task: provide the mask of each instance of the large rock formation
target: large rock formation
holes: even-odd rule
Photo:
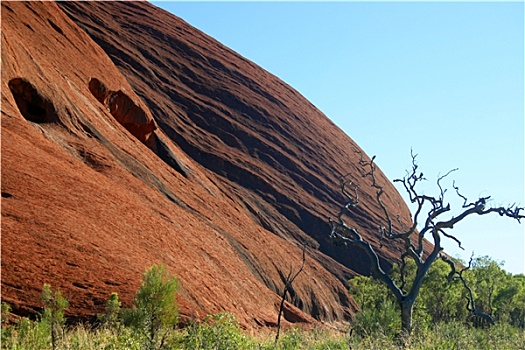
[[[381,216],[372,191],[360,177],[358,146],[344,133],[293,88],[180,19],[145,2],[2,2],[2,300],[11,303],[20,315],[37,311],[39,306],[38,298],[43,282],[62,290],[70,301],[69,315],[85,317],[102,311],[109,294],[115,290],[129,306],[144,269],[154,263],[164,263],[180,280],[182,289],[178,296],[182,314],[191,318],[221,311],[234,312],[244,326],[272,325],[276,322],[279,293],[290,266],[300,266],[303,242],[308,245],[305,270],[295,282],[291,304],[287,304],[285,316],[289,322],[344,321],[357,309],[346,290],[346,280],[357,273],[368,273],[368,260],[360,250],[335,246],[329,240],[328,218],[336,213],[343,200],[338,188],[338,175],[351,172],[360,188],[361,205],[351,221],[367,237],[373,239]],[[379,172],[380,181],[386,186],[385,205],[407,225],[411,215],[391,183]],[[399,247],[386,246],[380,251],[384,263],[388,265]]]

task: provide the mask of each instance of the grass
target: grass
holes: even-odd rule
[[[188,327],[171,332],[165,344],[167,349],[194,349],[235,350],[250,349],[273,350],[312,349],[335,350],[350,349],[354,350],[365,349],[398,350],[396,349],[449,350],[457,349],[466,350],[490,349],[507,350],[525,350],[525,331],[505,324],[499,324],[488,329],[475,329],[464,324],[455,322],[439,324],[429,329],[416,331],[409,341],[405,341],[404,347],[398,341],[378,330],[372,334],[364,336],[351,335],[347,332],[338,332],[322,329],[304,330],[293,328],[283,333],[277,345],[274,344],[274,334],[268,333],[251,335],[241,330],[234,316],[230,314],[211,315],[205,322],[192,324]],[[121,326],[112,328],[91,328],[83,324],[72,327],[66,327],[58,344],[59,349],[76,349],[135,350],[144,349],[144,341],[139,334],[126,327]],[[41,350],[52,349],[49,326],[44,323],[22,319],[13,324],[2,327],[2,349],[14,349]]]

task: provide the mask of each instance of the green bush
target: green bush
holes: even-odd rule
[[[178,288],[178,282],[176,277],[169,276],[164,265],[154,265],[144,273],[141,285],[135,296],[133,309],[124,310],[121,314],[124,323],[135,330],[146,348],[151,350],[164,348],[167,341],[178,320],[178,308],[175,294]]]
[[[49,322],[38,322],[32,321],[26,318],[21,318],[13,324],[2,328],[2,333],[6,335],[2,339],[2,349],[21,350],[40,350],[51,349],[52,347],[50,340],[51,334]]]
[[[1,326],[1,333],[0,344],[3,343],[12,336],[13,327],[10,326],[11,317],[10,316],[11,311],[11,307],[8,303],[2,302],[1,305],[1,312],[0,316],[1,318],[0,322]]]
[[[124,327],[121,328],[117,331],[113,329],[105,328],[99,328],[94,330],[82,325],[76,327],[69,330],[64,341],[64,348],[71,350],[76,349],[80,350],[87,349],[120,350],[141,350],[144,348],[144,344],[135,336],[135,332],[132,328]]]
[[[280,337],[278,344],[277,349],[282,350],[287,350],[300,349],[302,345],[306,343],[306,341],[301,333],[301,331],[295,328],[291,328],[291,329],[284,333],[282,337]]]
[[[355,333],[360,336],[375,336],[378,334],[383,334],[387,336],[399,334],[401,321],[399,308],[393,296],[387,288],[380,282],[372,278],[361,276],[351,278],[350,282],[351,286],[350,291],[356,301],[362,310],[353,317],[351,324]]]
[[[118,293],[112,292],[106,303],[106,309],[105,313],[98,316],[103,325],[107,328],[112,329],[116,329],[120,324],[121,303],[118,296]]]
[[[42,323],[47,323],[49,326],[51,334],[51,338],[52,348],[57,350],[59,341],[63,334],[63,327],[65,322],[65,318],[64,314],[65,310],[68,306],[68,302],[66,298],[64,298],[59,290],[52,290],[50,284],[44,284],[43,287],[40,299],[44,305],[44,309],[41,317]]]
[[[212,349],[217,350],[240,349],[246,349],[253,345],[245,334],[243,334],[234,315],[229,313],[218,313],[220,314],[211,315],[206,318],[203,323],[194,323],[185,329],[179,344],[185,349]]]

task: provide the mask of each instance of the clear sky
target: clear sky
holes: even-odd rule
[[[375,155],[379,166],[391,180],[402,177],[411,164],[410,149],[418,154],[419,165],[429,181],[424,188],[425,194],[437,194],[435,182],[438,176],[454,168],[460,168],[450,176],[469,199],[491,195],[494,205],[525,204],[524,185],[524,6],[522,2],[492,3],[452,2],[205,2],[153,2],[183,19],[283,80],[299,91],[360,145],[369,156]],[[445,242],[446,251],[465,260],[474,252],[475,256],[489,255],[494,259],[505,262],[504,268],[513,273],[525,273],[525,224],[494,215],[482,217],[470,217],[456,226],[453,233],[462,241],[465,251],[460,250],[453,241]],[[450,182],[443,183],[450,188],[449,197],[453,205],[462,205],[455,198]]]

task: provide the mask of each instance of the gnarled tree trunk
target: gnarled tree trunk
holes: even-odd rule
[[[410,200],[416,207],[413,217],[413,226],[399,230],[395,230],[391,215],[382,201],[383,187],[378,183],[375,175],[376,167],[374,162],[375,156],[370,160],[364,160],[362,152],[360,164],[366,170],[360,176],[371,178],[371,187],[376,189],[376,200],[382,210],[384,216],[378,225],[378,229],[381,239],[387,239],[400,242],[405,248],[400,255],[401,283],[399,287],[391,276],[381,268],[377,252],[367,240],[366,242],[356,228],[350,227],[345,223],[344,216],[353,216],[353,211],[359,204],[358,187],[349,179],[352,174],[348,174],[340,177],[341,191],[347,200],[339,212],[336,220],[329,220],[332,229],[331,235],[344,243],[361,247],[370,259],[371,267],[374,277],[380,279],[396,297],[401,309],[401,315],[403,336],[410,335],[412,331],[413,308],[424,279],[433,263],[440,258],[450,264],[452,278],[457,274],[453,262],[442,253],[443,248],[441,242],[443,237],[451,239],[461,247],[461,242],[453,235],[447,232],[453,229],[456,224],[471,215],[484,215],[494,213],[519,221],[525,217],[522,212],[525,208],[514,205],[506,207],[488,207],[489,197],[481,197],[473,202],[468,202],[467,198],[460,193],[458,188],[453,182],[453,187],[458,197],[463,200],[459,215],[450,215],[451,205],[445,201],[446,190],[441,185],[441,181],[455,170],[450,171],[437,179],[437,186],[440,192],[435,197],[418,193],[415,186],[420,182],[425,180],[423,173],[418,172],[418,166],[415,161],[416,156],[412,154],[412,171],[407,173],[405,177],[394,181],[402,184],[409,196]],[[404,273],[407,259],[413,260],[417,268],[416,273],[411,283],[406,284]],[[486,319],[491,320],[490,316],[482,313],[475,308],[473,297],[470,292],[469,303],[471,312]],[[429,254],[424,253],[424,242],[427,237],[432,239],[434,246]],[[467,289],[471,292],[463,278],[461,278]],[[405,285],[410,285],[409,291],[405,290]],[[421,228],[417,227],[422,224]]]
[[[400,302],[401,312],[401,314],[402,334],[409,334],[413,331],[412,330],[413,308],[415,299],[409,298],[405,298],[404,300]]]

